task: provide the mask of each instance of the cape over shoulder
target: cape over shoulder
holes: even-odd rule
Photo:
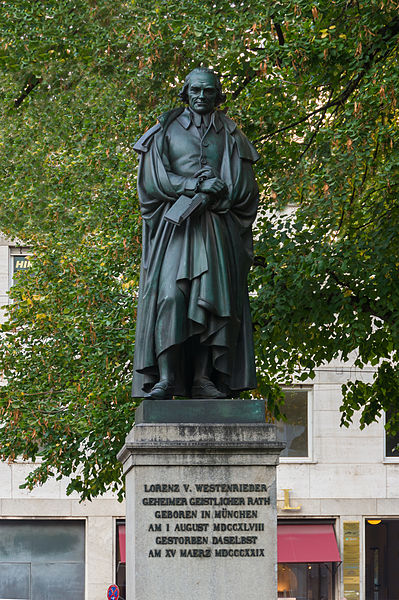
[[[145,132],[134,145],[133,148],[138,153],[144,152],[144,153],[148,151],[155,133],[156,133],[162,129],[160,123],[158,123],[152,127]]]
[[[218,111],[218,115],[220,120],[227,131],[231,134],[235,141],[237,146],[238,153],[241,159],[247,160],[253,163],[257,161],[260,157],[253,145],[238,127],[234,121],[225,115],[222,111]]]
[[[233,137],[236,143],[238,152],[240,158],[255,163],[260,157],[254,146],[237,126],[235,122],[220,111],[218,114],[223,124],[227,130]]]
[[[164,113],[158,117],[158,123],[146,131],[133,146],[134,150],[139,153],[148,151],[153,139],[155,134],[162,129],[165,132],[170,123],[174,120],[184,111],[184,107],[178,107],[180,108],[173,109]]]
[[[237,145],[238,153],[241,159],[247,160],[253,163],[257,162],[259,160],[260,156],[253,145],[248,139],[242,132],[239,128],[236,128],[233,134],[233,136]]]

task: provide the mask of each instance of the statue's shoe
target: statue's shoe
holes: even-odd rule
[[[170,384],[167,380],[161,380],[153,386],[152,390],[145,396],[146,398],[162,400],[163,399],[172,399],[174,391],[174,386]]]
[[[192,388],[191,393],[192,398],[210,398],[221,399],[227,397],[223,393],[219,391],[210,379],[204,379],[194,383]]]

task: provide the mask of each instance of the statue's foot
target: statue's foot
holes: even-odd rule
[[[219,391],[211,380],[207,378],[203,378],[194,382],[192,387],[191,394],[192,398],[212,398],[221,399],[227,397],[223,393]]]
[[[174,386],[170,384],[170,382],[166,380],[161,380],[155,384],[150,392],[146,396],[146,398],[162,400],[163,399],[172,399],[174,391]]]

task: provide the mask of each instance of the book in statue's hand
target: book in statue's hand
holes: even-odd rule
[[[202,206],[207,199],[207,194],[201,193],[197,193],[191,198],[182,194],[169,209],[164,216],[165,219],[175,225],[180,225],[200,207]]]

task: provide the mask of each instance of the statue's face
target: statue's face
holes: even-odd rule
[[[191,109],[200,114],[206,114],[212,112],[215,108],[215,104],[218,92],[216,86],[215,78],[212,73],[202,72],[196,72],[191,75],[188,90],[189,105]]]

